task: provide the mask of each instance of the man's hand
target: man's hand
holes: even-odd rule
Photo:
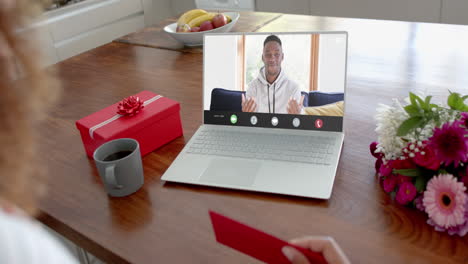
[[[246,99],[244,94],[242,94],[242,111],[245,112],[255,112],[257,108],[257,105],[254,98]]]
[[[328,264],[351,264],[344,253],[332,237],[304,237],[304,238],[296,239],[290,241],[290,243],[316,252],[322,253],[324,257]],[[289,246],[285,246],[282,250],[284,255],[290,260],[292,264],[309,264],[309,262],[305,256],[297,250]]]
[[[288,102],[287,110],[288,114],[301,114],[302,109],[303,107],[304,95],[302,95],[299,103],[294,99],[290,98]]]

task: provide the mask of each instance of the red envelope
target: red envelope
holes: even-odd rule
[[[257,259],[270,264],[289,264],[291,263],[284,255],[281,250],[285,246],[287,245],[295,248],[306,256],[311,264],[327,264],[327,263],[321,253],[317,253],[307,249],[293,245],[285,241],[236,221],[215,212],[209,211],[210,216],[217,242],[225,245],[242,252]]]

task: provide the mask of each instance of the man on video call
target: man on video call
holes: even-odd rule
[[[242,112],[259,112],[287,114],[301,114],[303,107],[303,102],[304,98],[301,94],[298,84],[287,77],[281,67],[284,57],[281,40],[275,35],[270,35],[265,39],[264,44],[262,58],[264,65],[260,70],[258,77],[249,83],[248,88],[246,92],[246,96],[242,95]]]

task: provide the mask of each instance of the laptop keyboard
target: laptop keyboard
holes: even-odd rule
[[[186,153],[234,157],[252,159],[273,160],[299,162],[309,163],[321,165],[329,165],[332,157],[335,142],[334,138],[323,136],[291,136],[250,132],[246,132],[218,130],[204,130],[199,132],[188,149]]]

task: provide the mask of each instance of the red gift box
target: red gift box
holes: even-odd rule
[[[144,107],[137,113],[132,116],[126,116],[117,114],[119,102],[81,119],[75,123],[80,132],[81,136],[87,155],[92,158],[95,149],[104,143],[117,138],[132,138],[139,141],[140,147],[142,157],[183,134],[180,116],[180,107],[179,103],[175,101],[148,91],[143,91],[133,96],[140,98],[143,102]]]

